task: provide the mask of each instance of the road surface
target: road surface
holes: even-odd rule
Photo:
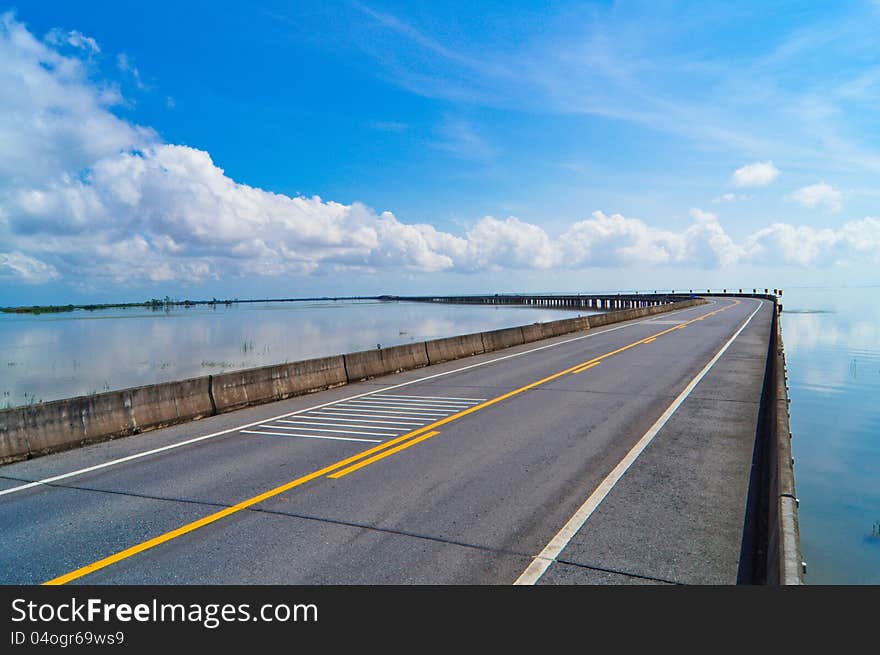
[[[740,571],[752,455],[773,307],[758,299],[714,298],[710,304],[520,346],[0,467],[0,582],[8,584],[562,584],[734,584]]]

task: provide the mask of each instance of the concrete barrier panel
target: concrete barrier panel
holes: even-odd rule
[[[395,347],[344,354],[346,372],[349,381],[361,380],[390,373],[427,366],[429,362],[425,342],[420,342]]]
[[[344,359],[342,354],[328,357],[312,359],[285,364],[288,373],[283,386],[282,390],[286,397],[303,394],[312,391],[340,386],[347,383],[347,379]]]
[[[28,407],[19,407],[0,411],[0,463],[24,457],[29,453],[29,445],[27,437],[27,417]]]
[[[134,431],[147,430],[204,417],[214,413],[210,395],[210,377],[204,376],[185,380],[157,384],[130,389]]]
[[[546,324],[538,323],[521,326],[521,329],[524,343],[528,343],[540,340],[545,338],[543,329]]]
[[[427,356],[430,364],[448,361],[483,353],[484,349],[481,333],[426,341]]]
[[[68,448],[83,442],[127,434],[133,431],[130,389],[78,397],[0,411],[0,442],[3,448],[0,452],[0,459],[8,459]],[[27,450],[24,454],[21,448],[27,445]]]
[[[484,346],[485,352],[489,352],[517,345],[522,345],[524,341],[522,329],[518,327],[509,328],[491,331],[481,333]]]
[[[542,330],[542,338],[548,338],[563,335],[569,333],[578,329],[582,319],[565,319],[561,320],[548,322],[541,324]]]
[[[251,405],[259,404],[287,398],[312,391],[345,384],[347,380],[343,355],[314,359],[224,373],[212,377],[211,387],[217,412],[225,412]]]
[[[611,322],[613,322],[612,317],[612,313],[607,313],[591,315],[588,318],[588,323],[590,328],[594,328],[598,327],[603,326]]]

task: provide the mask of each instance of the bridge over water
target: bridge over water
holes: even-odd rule
[[[0,574],[4,583],[376,584],[380,583],[663,584],[801,583],[802,577],[782,345],[778,328],[779,290],[709,294],[684,293],[382,297],[409,301],[530,304],[602,311],[588,316],[119,391],[0,412],[0,502]]]

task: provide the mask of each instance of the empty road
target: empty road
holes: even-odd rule
[[[738,581],[750,472],[773,306],[758,299],[715,298],[705,305],[520,346],[0,467],[0,582],[7,584],[513,584],[726,584]]]

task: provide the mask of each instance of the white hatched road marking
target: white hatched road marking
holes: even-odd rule
[[[449,402],[440,402],[419,400],[417,401],[411,401],[398,398],[391,398],[382,396],[370,397],[372,398],[362,399],[376,402],[391,403],[404,406],[433,408],[438,409],[470,407],[480,403],[479,401],[472,403],[466,403],[461,401]]]
[[[282,423],[300,425],[314,425],[331,427],[350,428],[360,428],[372,430],[397,429],[393,426],[389,425],[376,425],[372,426],[356,424],[350,425],[328,422],[313,421],[289,420],[279,419],[276,423]]]
[[[383,409],[371,407],[354,407],[351,409],[337,409],[335,408],[331,411],[338,412],[348,412],[349,414],[355,412],[362,412],[365,414],[381,415],[387,418],[403,418],[407,417],[420,419],[426,416],[446,416],[446,412],[421,412],[399,411],[392,409]],[[451,415],[455,412],[449,412]]]
[[[349,404],[354,405],[365,405],[367,404],[381,406],[386,406],[403,409],[424,410],[438,412],[443,412],[451,410],[458,410],[474,406],[469,404],[449,405],[429,405],[417,404],[380,399],[378,400],[368,399],[351,401]]]
[[[339,434],[356,434],[374,436],[396,436],[398,433],[379,433],[340,429],[326,429],[310,427],[283,426],[273,425],[260,425],[259,428],[266,429],[295,430],[299,430],[309,432],[323,432]]]
[[[288,433],[284,433],[250,430],[241,430],[242,433],[251,434],[256,434],[274,436],[293,437],[319,439],[360,442],[380,443],[383,441],[379,439],[369,439],[349,437],[337,437],[325,435],[296,435]]]
[[[242,430],[241,433],[271,436],[318,438],[325,435],[310,434],[318,432],[336,435],[362,435],[372,437],[395,437],[403,432],[455,413],[479,403],[476,399],[449,401],[442,403],[430,404],[424,399],[408,399],[402,395],[389,399],[356,399],[344,401],[320,410],[308,412],[293,419],[277,419],[258,426],[259,430]],[[375,421],[379,425],[365,425],[356,421],[368,422],[368,419],[343,419],[338,415],[344,412],[349,416],[357,416],[354,412],[368,412],[368,416],[378,417],[382,413],[392,414],[398,418],[415,420],[402,422],[395,420],[396,425]],[[339,436],[334,437],[324,436],[328,439],[355,440],[381,442],[381,440],[366,440],[361,437]],[[378,432],[378,430],[396,430],[393,432]],[[352,424],[341,423],[332,421],[348,421]],[[312,427],[319,424],[326,427]]]
[[[446,411],[424,410],[420,409],[416,410],[404,407],[370,403],[356,404],[352,403],[346,406],[358,411],[367,410],[374,411],[382,411],[392,413],[405,414],[415,416],[444,416],[451,413],[459,410],[453,410],[452,412]]]
[[[458,401],[441,405],[424,405],[424,400],[418,399],[413,403],[407,403],[401,396],[390,400],[383,400],[376,402],[369,400],[348,400],[319,410],[311,411],[291,419],[274,419],[258,426],[259,430],[241,430],[242,433],[275,436],[313,438],[321,438],[322,435],[310,434],[300,434],[320,432],[341,435],[363,435],[373,437],[395,437],[418,426],[424,425],[439,418],[451,415],[479,403],[479,400],[472,399],[468,402]],[[377,417],[377,413],[389,413],[411,421],[402,421],[394,420],[395,425],[390,425],[385,421],[368,421],[368,419],[347,419],[338,417],[340,412],[348,412],[347,416],[359,416],[350,412],[369,412],[369,416]],[[326,439],[354,440],[381,442],[381,440],[372,440],[360,438],[333,437],[327,436]],[[373,422],[379,425],[363,425],[362,422]],[[377,432],[377,430],[394,430],[394,432]],[[353,424],[338,423],[333,421],[347,421]],[[323,425],[323,428],[311,427],[315,425]]]
[[[377,397],[411,398],[416,399],[442,400],[455,401],[465,401],[479,403],[488,399],[483,398],[471,398],[449,397],[441,397],[425,396],[409,395],[387,394],[376,394]]]
[[[366,418],[360,419],[348,418],[329,412],[315,411],[314,413],[302,415],[308,418],[314,417],[336,421],[372,423],[391,426],[396,425],[422,425],[424,422],[391,419],[385,420],[370,420]]]
[[[340,417],[338,420],[344,420],[342,417],[359,417],[352,420],[382,419],[382,422],[386,422],[389,420],[407,418],[407,417],[378,415],[374,413],[364,414],[356,413],[356,410],[329,410],[320,412],[321,416],[335,418]],[[406,420],[402,422],[413,425],[423,425],[424,421],[419,417],[408,417],[417,420]]]

